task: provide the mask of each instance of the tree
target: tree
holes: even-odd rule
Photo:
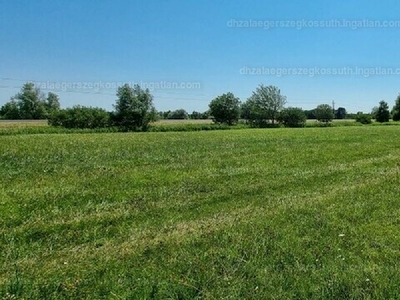
[[[30,82],[23,85],[21,92],[17,94],[14,98],[17,102],[20,110],[21,118],[24,119],[46,119],[46,112],[44,99],[43,95],[38,88],[35,88],[34,84]]]
[[[315,113],[315,109],[311,109],[313,110],[305,110],[304,112],[306,115],[307,119],[316,119]]]
[[[44,95],[32,82],[28,82],[23,85],[20,92],[13,97],[0,109],[0,114],[6,119],[46,119],[49,113],[48,108],[54,109],[59,108],[59,100],[57,95],[50,92],[47,100]]]
[[[378,106],[376,106],[372,108],[371,113],[371,117],[374,119],[378,118],[377,117],[378,110]]]
[[[153,105],[153,98],[148,89],[144,90],[138,85],[134,85],[132,88],[128,83],[118,88],[117,93],[117,98],[115,106],[115,112],[113,115],[113,119],[116,125],[124,127],[127,129],[140,130],[147,131],[149,123],[156,119],[156,111]]]
[[[251,96],[241,106],[241,117],[246,120],[247,120],[247,122],[253,126],[260,127],[264,127],[268,124],[269,120],[267,111],[264,110],[259,104],[256,100],[255,97]]]
[[[210,112],[211,111],[208,110],[204,111],[201,115],[201,119],[206,120],[204,119],[209,119],[210,117]]]
[[[345,119],[346,117],[346,113],[347,115],[346,109],[342,107],[340,107],[336,110],[335,114],[335,118],[338,119]]]
[[[158,117],[161,119],[168,119],[168,116],[171,112],[171,110],[167,110],[169,111],[159,111],[158,113]]]
[[[389,106],[388,105],[385,101],[381,100],[379,103],[378,109],[376,113],[376,121],[379,122],[388,122],[390,118]]]
[[[239,98],[235,97],[233,93],[228,92],[228,93],[222,95],[217,97],[211,101],[209,105],[210,111],[211,117],[212,115],[214,123],[224,123],[230,125],[232,125],[238,122],[240,114],[240,103]]]
[[[39,88],[36,88],[33,83],[29,82],[24,84],[21,89],[20,93],[11,98],[11,102],[15,101],[17,105],[19,112],[19,119],[46,119],[47,115],[46,107],[44,97]]]
[[[16,120],[21,119],[20,111],[18,105],[16,101],[12,99],[12,100],[3,105],[0,110],[0,117],[4,118],[2,119],[12,120]]]
[[[243,111],[242,115],[252,124],[261,127],[267,125],[270,121],[274,125],[278,117],[280,112],[284,107],[286,103],[286,97],[282,95],[280,91],[277,87],[273,86],[265,86],[261,84],[257,88],[255,92],[248,99],[242,106]]]
[[[326,104],[321,104],[320,106],[319,104],[315,110],[315,114],[316,118],[319,122],[323,122],[327,125],[330,121],[331,122],[334,116],[332,107],[330,105]]]
[[[202,115],[202,113],[195,111],[193,111],[190,115],[189,113],[189,118],[194,120],[201,119]]]
[[[58,95],[55,94],[51,92],[49,92],[45,104],[48,115],[50,115],[59,110],[60,108],[60,103]]]
[[[46,99],[44,95],[40,90],[41,89],[35,87],[33,83],[29,82],[23,85],[20,92],[13,97],[0,109],[0,116],[6,119],[45,119],[54,111],[60,109],[59,99],[57,95],[53,93],[49,93],[47,99]]]
[[[400,93],[397,98],[394,106],[392,110],[392,115],[393,121],[400,121]]]
[[[286,102],[286,96],[281,95],[280,91],[277,87],[273,86],[265,86],[261,84],[257,88],[255,92],[253,92],[253,97],[259,107],[266,112],[268,117],[270,121],[274,124],[278,116],[279,112],[283,109]]]
[[[178,109],[174,111],[170,111],[167,116],[167,119],[179,119],[183,120],[184,119],[188,119],[189,117],[188,113],[183,109]]]
[[[306,123],[307,118],[304,112],[301,108],[291,107],[282,110],[279,117],[279,121],[286,127],[304,127]]]

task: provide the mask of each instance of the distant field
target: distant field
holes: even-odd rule
[[[47,120],[0,120],[0,130],[3,129],[18,128],[37,127],[41,127],[48,126]]]
[[[351,122],[355,122],[355,119],[335,119],[331,122],[336,123]],[[314,119],[309,119],[308,118],[307,123],[317,123],[318,121]]]
[[[156,125],[162,125],[185,124],[211,124],[214,122],[210,119],[200,120],[196,120],[188,119],[186,120],[160,120],[154,123]]]
[[[0,146],[0,275],[0,298],[5,299],[341,299],[399,299],[400,271],[398,264],[400,256],[400,151],[399,126],[346,127],[291,129],[257,129],[199,132],[24,135],[2,136]]]

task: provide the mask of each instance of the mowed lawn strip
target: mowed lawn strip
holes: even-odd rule
[[[398,235],[400,220],[399,188],[400,170],[400,145],[398,127],[335,127],[323,128],[218,131],[212,132],[79,134],[3,136],[0,146],[0,242],[1,262],[0,283],[2,297],[47,298],[140,298],[210,298],[355,298],[398,297],[397,287],[400,283],[398,267],[400,240]]]

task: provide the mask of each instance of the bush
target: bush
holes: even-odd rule
[[[306,123],[306,116],[304,112],[301,108],[290,107],[285,109],[280,113],[280,115],[278,119],[285,127],[293,127],[291,128],[300,127],[304,127]]]
[[[356,122],[358,122],[362,124],[370,124],[372,123],[372,119],[371,115],[367,114],[360,113],[356,115]]]
[[[50,125],[55,126],[59,126],[67,128],[86,128],[90,129],[97,128],[104,128],[110,126],[110,114],[106,110],[99,108],[88,107],[80,106],[75,106],[72,108],[64,109],[57,111],[50,115],[48,121]]]

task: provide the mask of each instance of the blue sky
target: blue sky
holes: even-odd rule
[[[319,104],[332,102],[352,112],[363,111],[368,112],[382,100],[386,100],[391,107],[400,90],[400,15],[400,2],[393,0],[369,1],[279,1],[232,1],[150,0],[146,1],[110,0],[87,1],[79,0],[26,0],[12,1],[0,0],[0,106],[17,93],[24,82],[32,81],[38,84],[44,92],[56,92],[60,97],[62,107],[68,107],[78,104],[112,109],[115,99],[116,87],[122,83],[140,83],[151,88],[156,108],[162,110],[183,108],[190,112],[207,110],[209,101],[223,93],[232,92],[244,102],[259,84],[276,85],[287,98],[288,105],[311,109]],[[280,76],[270,74],[275,72],[291,74]]]

